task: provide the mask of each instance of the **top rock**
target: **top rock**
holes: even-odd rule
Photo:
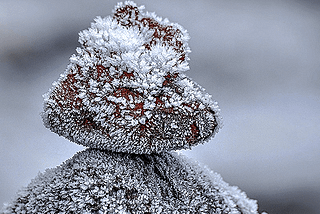
[[[158,153],[165,151],[188,148],[209,140],[217,132],[220,127],[219,109],[217,103],[212,100],[211,95],[205,93],[204,89],[189,78],[183,73],[189,69],[188,64],[190,49],[187,43],[189,36],[181,26],[170,22],[157,16],[153,13],[143,12],[144,7],[138,7],[131,0],[116,6],[112,17],[101,18],[97,17],[89,29],[79,33],[79,41],[82,47],[76,49],[77,54],[71,56],[69,65],[66,70],[54,84],[52,89],[45,95],[44,108],[42,115],[45,126],[54,132],[74,142],[88,147],[114,151],[140,154],[145,153]]]

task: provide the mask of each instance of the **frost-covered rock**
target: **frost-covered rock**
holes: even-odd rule
[[[112,16],[104,18],[97,17],[90,28],[79,33],[79,41],[81,46],[76,49],[77,54],[70,56],[70,64],[50,91],[45,95],[44,110],[42,115],[45,126],[54,132],[76,143],[93,148],[107,149],[112,151],[142,154],[158,153],[164,151],[189,148],[203,142],[207,141],[217,133],[220,126],[219,106],[203,88],[186,76],[184,72],[188,70],[188,56],[190,49],[187,42],[189,38],[188,32],[179,25],[170,22],[157,16],[153,13],[145,12],[133,2],[127,1],[116,6]]]
[[[249,214],[257,213],[257,205],[255,200],[248,199],[245,193],[241,192],[237,187],[230,186],[224,182],[219,174],[207,170],[175,153],[143,154],[139,155],[126,153],[119,153],[94,149],[87,149],[79,153],[56,168],[50,169],[39,175],[24,189],[19,192],[15,200],[5,207],[4,213],[169,213],[213,213],[234,214],[238,213]]]
[[[40,174],[25,188],[21,190],[13,201],[5,206],[2,213],[141,213],[182,213],[257,214],[257,204],[255,200],[248,199],[245,193],[223,181],[220,175],[204,168],[169,150],[185,149],[209,140],[220,129],[220,119],[218,105],[205,90],[194,82],[183,73],[188,70],[188,55],[190,51],[187,41],[189,37],[186,31],[180,25],[171,23],[166,19],[159,18],[153,13],[143,12],[143,8],[130,1],[117,5],[111,17],[97,17],[89,29],[80,32],[79,40],[81,47],[77,48],[77,54],[70,57],[70,64],[53,87],[45,96],[43,118],[45,126],[54,132],[76,143],[89,147],[57,167]]]

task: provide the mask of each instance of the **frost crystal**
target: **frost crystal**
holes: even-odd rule
[[[5,208],[4,213],[133,213],[192,213],[253,214],[257,213],[257,205],[255,200],[248,199],[245,193],[241,192],[237,187],[233,187],[224,182],[219,174],[211,172],[181,157],[175,153],[141,154],[118,153],[93,149],[88,149],[79,153],[61,165],[38,175],[25,189],[19,192],[15,200]]]
[[[102,18],[98,16],[90,28],[79,33],[79,41],[82,46],[76,49],[76,54],[70,57],[70,63],[67,68],[53,88],[45,95],[44,108],[42,115],[45,126],[54,132],[74,142],[88,147],[104,149],[112,151],[142,154],[158,153],[164,151],[189,148],[209,140],[220,129],[220,119],[218,105],[204,89],[189,78],[183,73],[188,70],[188,56],[190,49],[187,42],[189,38],[187,31],[177,24],[171,23],[166,19],[159,18],[153,13],[145,12],[133,2],[129,1],[124,3],[119,3],[115,8],[111,17]]]
[[[79,42],[82,46],[76,49],[77,54],[70,57],[70,63],[64,73],[45,96],[43,119],[45,126],[54,132],[84,146],[91,147],[79,153],[59,166],[38,175],[27,187],[20,191],[12,202],[6,205],[1,213],[120,213],[124,214],[171,213],[257,214],[257,202],[248,198],[245,193],[223,181],[220,175],[198,165],[169,150],[188,148],[211,139],[220,127],[219,107],[204,90],[183,73],[188,70],[188,54],[190,50],[187,43],[189,37],[186,31],[180,25],[171,23],[166,19],[162,20],[153,13],[143,12],[143,7],[137,7],[135,3],[128,1],[116,6],[112,17],[97,17],[89,29],[80,32]]]

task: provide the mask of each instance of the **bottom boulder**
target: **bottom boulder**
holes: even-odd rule
[[[240,191],[237,187],[230,186],[224,182],[219,174],[210,171],[188,160],[181,155],[166,152],[159,154],[141,155],[103,151],[95,149],[87,149],[78,153],[58,167],[47,170],[39,175],[25,188],[18,193],[15,199],[4,207],[2,213],[146,213],[230,213],[234,214],[238,213],[249,214],[257,213],[257,204],[255,200],[248,199],[245,193]]]

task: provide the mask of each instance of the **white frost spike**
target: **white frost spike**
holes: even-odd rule
[[[212,99],[201,87],[186,76],[184,72],[188,70],[188,63],[190,50],[188,43],[189,36],[186,30],[179,25],[158,17],[153,13],[144,12],[143,7],[139,7],[134,3],[130,1],[123,3],[119,3],[115,8],[112,16],[104,18],[97,17],[90,28],[79,33],[79,40],[81,47],[76,48],[76,54],[70,57],[70,63],[67,68],[45,98],[42,116],[45,126],[54,132],[74,142],[88,147],[128,153],[147,154],[180,149],[187,149],[209,140],[218,132],[220,125],[219,109]]]

